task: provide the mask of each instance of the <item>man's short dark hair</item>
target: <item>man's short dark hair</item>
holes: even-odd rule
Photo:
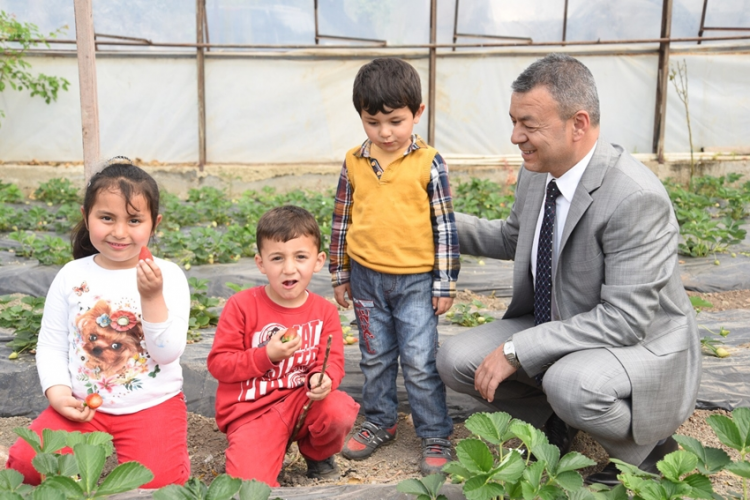
[[[360,117],[364,109],[369,115],[374,115],[380,112],[386,114],[396,109],[407,107],[415,115],[422,103],[420,78],[415,68],[406,62],[397,58],[377,58],[360,68],[355,78],[353,88],[353,103]]]
[[[289,205],[273,208],[262,215],[257,224],[256,231],[256,243],[260,254],[264,240],[284,242],[300,237],[307,236],[312,238],[319,252],[321,244],[321,232],[316,220],[310,212],[300,207]]]
[[[599,100],[595,82],[590,70],[582,63],[576,59],[566,54],[554,53],[536,61],[524,70],[512,84],[512,91],[519,93],[525,93],[540,85],[545,86],[558,104],[558,115],[565,120],[571,118],[575,113],[581,110],[588,112],[592,126],[598,126],[600,118]]]

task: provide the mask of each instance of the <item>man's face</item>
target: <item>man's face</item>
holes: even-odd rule
[[[558,105],[545,86],[536,86],[530,92],[520,93],[514,92],[511,97],[510,114],[513,125],[511,140],[521,151],[525,169],[534,172],[548,172],[557,178],[574,166],[573,119],[563,120],[558,113]]]

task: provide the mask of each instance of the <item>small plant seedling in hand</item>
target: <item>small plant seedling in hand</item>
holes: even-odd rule
[[[97,393],[90,393],[85,399],[85,405],[92,409],[96,409],[102,405],[103,401],[101,396]]]
[[[282,333],[281,340],[282,343],[286,343],[298,337],[299,335],[296,329],[294,328],[290,328],[286,330]]]
[[[140,251],[139,256],[139,260],[144,260],[149,259],[153,261],[153,256],[152,254],[146,246],[143,246]]]

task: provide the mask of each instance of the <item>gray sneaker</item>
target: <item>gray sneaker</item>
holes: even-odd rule
[[[305,458],[307,465],[307,470],[306,477],[314,479],[338,479],[340,476],[340,471],[336,463],[333,455],[323,460],[317,461]]]

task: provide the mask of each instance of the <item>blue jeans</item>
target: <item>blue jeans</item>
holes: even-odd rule
[[[381,427],[389,428],[397,423],[397,387],[398,361],[400,356],[403,376],[417,436],[421,438],[447,438],[452,432],[452,420],[448,415],[445,387],[437,371],[436,362],[438,343],[437,318],[432,307],[432,273],[397,275],[376,272],[351,260],[351,285],[355,312],[359,328],[361,359],[360,365],[365,380],[363,388],[363,407],[366,420]]]

